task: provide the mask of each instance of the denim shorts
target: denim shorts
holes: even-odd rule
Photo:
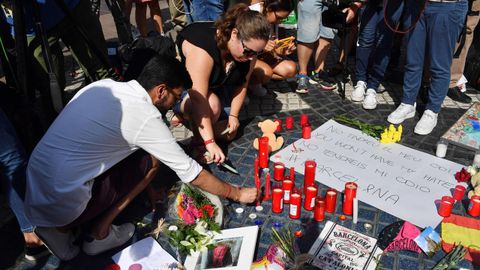
[[[299,42],[308,43],[313,43],[322,38],[329,39],[333,39],[336,33],[336,30],[326,27],[322,25],[322,12],[328,8],[324,6],[317,0],[304,0],[298,2],[298,6],[297,39]]]

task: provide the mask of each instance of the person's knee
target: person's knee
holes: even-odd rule
[[[282,76],[285,79],[294,77],[297,73],[297,66],[295,62],[291,61],[285,61],[284,68],[284,72]]]

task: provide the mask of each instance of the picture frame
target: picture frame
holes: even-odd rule
[[[244,227],[222,230],[219,235],[214,236],[213,241],[217,246],[213,249],[196,252],[186,258],[184,265],[187,270],[241,270],[250,269],[253,259],[258,233],[258,226],[247,226],[249,227]]]

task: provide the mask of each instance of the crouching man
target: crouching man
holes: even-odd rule
[[[86,237],[82,247],[86,254],[94,255],[121,245],[128,241],[134,233],[135,225],[128,223],[118,226],[111,224],[115,217],[142,191],[146,188],[157,172],[160,163],[164,164],[176,172],[180,179],[213,194],[223,196],[244,203],[256,201],[257,193],[256,188],[237,188],[223,182],[202,168],[199,164],[184,153],[161,118],[163,113],[172,107],[179,98],[183,88],[191,88],[191,80],[186,70],[176,59],[155,57],[148,62],[138,79],[127,82],[116,82],[108,79],[95,82],[85,87],[78,92],[60,114],[36,147],[30,158],[27,171],[26,213],[32,224],[36,226],[35,231],[53,253],[62,260],[70,260],[78,254],[80,248],[73,244],[74,237],[70,229],[81,226],[88,228],[90,237]]]

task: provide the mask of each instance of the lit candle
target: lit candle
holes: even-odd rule
[[[258,139],[259,146],[258,152],[259,162],[259,166],[262,168],[268,168],[268,150],[269,152],[268,145],[268,137],[262,137]]]
[[[337,196],[337,191],[334,189],[328,189],[326,195],[326,207],[325,211],[330,213],[334,213],[335,212]]]
[[[293,118],[292,116],[288,116],[287,118],[286,116],[285,123],[285,128],[288,130],[293,128]]]
[[[266,184],[266,188],[264,200],[269,200],[270,198],[270,174],[267,170],[265,178]]]
[[[448,147],[448,142],[442,139],[437,143],[436,155],[437,157],[444,158],[446,155]]]
[[[480,215],[480,196],[476,195],[475,195],[471,197],[470,202],[468,208],[468,214],[474,217],[476,217]]]
[[[275,122],[279,124],[277,126],[276,128],[276,132],[281,132],[282,130],[282,120],[280,119],[276,119]]]
[[[274,165],[274,180],[279,181],[283,180],[284,178],[285,167],[283,163],[279,162],[275,162]]]
[[[352,215],[353,213],[353,200],[356,196],[357,188],[357,184],[353,182],[347,182],[345,185],[344,195],[343,206],[342,208],[345,215]]]
[[[453,198],[457,201],[459,201],[463,199],[465,191],[466,191],[466,187],[463,185],[459,184],[457,185],[456,186],[454,191]]]
[[[291,195],[290,200],[290,204],[289,217],[293,219],[297,219],[300,217],[301,209],[301,197],[300,193],[296,192],[293,192]]]
[[[290,203],[290,197],[292,190],[294,187],[294,183],[292,180],[288,179],[284,179],[282,183],[282,187],[284,191],[284,203]]]
[[[283,189],[279,186],[274,186],[273,190],[272,201],[272,212],[277,213],[281,213],[283,210]]]
[[[312,185],[313,186],[308,186],[305,191],[304,209],[309,211],[313,210],[313,209],[315,205],[315,198],[317,195],[317,191],[318,191],[317,187]]]
[[[300,123],[301,127],[302,127],[309,124],[308,115],[306,114],[301,114],[300,117]]]
[[[302,126],[302,138],[307,140],[311,138],[311,127],[308,123],[307,125]]]
[[[315,200],[314,219],[316,221],[323,221],[325,217],[325,201],[323,197],[316,197]]]
[[[443,196],[441,200],[439,210],[438,209],[438,214],[443,217],[449,217],[450,215],[455,201],[454,200],[451,196]]]
[[[304,173],[304,186],[305,192],[307,187],[313,185],[315,180],[316,162],[312,160],[308,160],[305,162]]]

